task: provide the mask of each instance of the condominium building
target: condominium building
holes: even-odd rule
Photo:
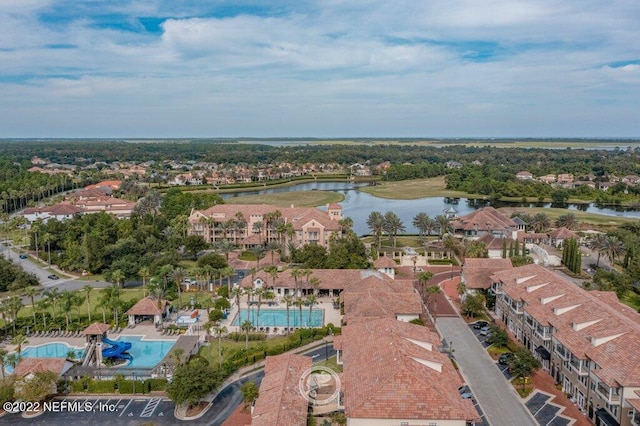
[[[559,275],[538,265],[527,265],[492,274],[492,288],[496,295],[496,314],[506,325],[509,331],[542,362],[542,368],[549,373],[582,411],[598,425],[640,425],[640,316],[636,311],[621,303],[613,292],[586,291]]]

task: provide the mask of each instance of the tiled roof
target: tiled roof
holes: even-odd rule
[[[325,269],[311,269],[312,274],[308,278],[302,277],[297,277],[298,288],[302,288],[311,287],[309,282],[312,277],[319,278],[319,289],[344,289],[348,284],[362,279],[362,273],[367,271],[353,270]],[[292,268],[279,272],[276,282],[275,287],[280,287],[294,289],[296,288],[296,280],[291,275]],[[261,278],[269,287],[273,285],[273,280],[267,272],[262,270],[254,275],[253,280]],[[252,278],[249,274],[241,281],[241,287],[253,287]]]
[[[96,322],[89,326],[84,330],[82,334],[85,335],[102,335],[106,332],[111,328],[110,325]]]
[[[363,293],[355,293],[343,292],[343,297],[345,312],[345,322],[349,322],[356,318],[389,317],[395,319],[397,315],[420,315],[422,312],[422,302],[420,297],[416,292],[410,293],[393,293],[370,290]]]
[[[453,221],[452,225],[454,230],[459,230],[472,231],[476,229],[479,231],[486,231],[490,230],[497,231],[508,230],[512,228],[517,227],[517,223],[492,207],[486,207],[463,216]]]
[[[555,239],[560,239],[562,240],[572,238],[577,239],[578,235],[572,231],[565,227],[560,227],[548,233],[548,236]]]
[[[503,237],[495,236],[491,234],[486,234],[482,236],[476,241],[484,243],[487,250],[501,250],[503,247],[503,242],[506,243],[506,249],[508,250],[510,246],[513,247],[515,246],[515,242],[512,238],[508,237]]]
[[[131,308],[125,313],[128,315],[161,315],[164,311],[165,308],[168,303],[166,300],[160,300],[160,302],[156,299],[149,297],[145,297],[139,301]]]
[[[213,206],[208,209],[201,211],[197,210],[193,211],[189,218],[189,222],[193,224],[199,223],[200,217],[214,217],[216,221],[223,222],[236,217],[236,213],[242,213],[247,220],[253,216],[262,217],[268,213],[272,213],[278,211],[282,214],[282,218],[287,223],[292,223],[294,230],[300,230],[311,222],[316,222],[323,226],[326,231],[336,231],[340,230],[340,226],[339,221],[331,219],[328,213],[316,208],[306,207],[280,207],[272,205],[243,205],[223,204]]]
[[[386,318],[367,321],[357,321],[342,328],[342,346],[344,367],[343,380],[345,413],[348,419],[407,419],[419,421],[434,420],[479,420],[470,400],[462,399],[457,389],[463,383],[447,356],[438,351],[439,337],[424,327]]]
[[[21,358],[13,372],[16,377],[23,377],[31,373],[50,371],[56,374],[60,375],[65,371],[63,371],[67,362],[65,358]]]
[[[373,264],[376,269],[387,268],[394,268],[398,266],[398,265],[394,260],[387,256],[382,256],[375,260]]]
[[[502,290],[513,299],[524,301],[524,311],[543,325],[551,325],[555,330],[552,337],[564,345],[579,359],[591,358],[600,368],[597,375],[610,384],[618,383],[624,386],[640,386],[640,315],[633,309],[619,302],[614,292],[585,291],[561,276],[538,265],[532,264],[495,273],[492,278],[503,283]]]
[[[252,415],[252,426],[258,426],[262,425],[267,426],[281,425],[305,426],[307,419],[308,402],[299,391],[299,381],[304,372],[313,365],[310,357],[288,353],[280,355],[267,357],[265,361],[265,374],[259,389],[259,396],[256,401]]]
[[[466,288],[471,289],[489,289],[492,283],[491,276],[494,273],[502,270],[509,269],[513,267],[510,259],[467,258],[466,257],[462,272],[463,277]]]

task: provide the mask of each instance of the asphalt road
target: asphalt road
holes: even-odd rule
[[[463,375],[485,414],[487,421],[492,425],[512,425],[525,426],[529,425],[536,426],[537,424],[521,402],[518,396],[502,374],[468,326],[461,318],[438,318],[437,327],[446,341],[453,342],[454,355]]]

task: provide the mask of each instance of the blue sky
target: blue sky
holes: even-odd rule
[[[640,2],[636,0],[368,0],[268,1],[146,0],[142,1],[98,0],[1,0],[0,9],[0,137],[232,137],[236,136],[397,137],[640,137]]]

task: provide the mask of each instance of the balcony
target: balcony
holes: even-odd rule
[[[571,352],[570,352],[563,347],[561,346],[555,346],[554,351],[554,352],[561,360],[565,361],[569,361],[571,358]]]
[[[620,394],[620,388],[611,388],[604,384],[599,382],[596,389],[597,393],[604,399],[605,399],[607,403],[616,405],[619,404],[621,399]]]
[[[548,330],[542,330],[536,329],[535,331],[535,335],[539,338],[543,340],[550,340],[551,338],[551,332]]]

